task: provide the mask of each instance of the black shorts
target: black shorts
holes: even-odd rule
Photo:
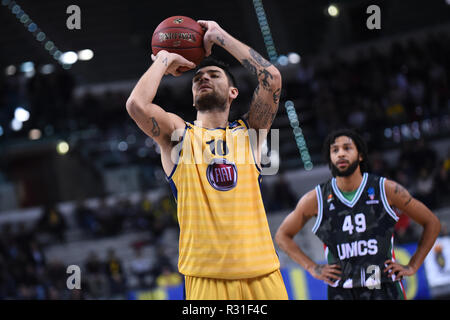
[[[387,283],[382,283],[380,289],[375,289],[377,288],[370,289],[366,287],[360,288],[355,288],[347,289],[340,287],[334,287],[328,286],[328,300],[406,300],[403,288],[400,282],[398,280],[397,282]]]

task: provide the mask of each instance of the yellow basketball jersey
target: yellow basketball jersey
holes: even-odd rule
[[[182,274],[190,276],[229,279],[251,278],[267,274],[279,268],[280,264],[275,251],[260,191],[260,171],[255,164],[252,151],[247,124],[241,119],[229,124],[228,128],[206,129],[187,122],[179,156],[178,163],[168,178],[177,201],[177,211],[180,230],[178,267]]]

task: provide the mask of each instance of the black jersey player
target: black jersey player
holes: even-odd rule
[[[394,181],[368,173],[367,156],[367,148],[362,138],[355,131],[343,129],[331,133],[325,141],[324,150],[333,178],[305,194],[299,201],[295,209],[285,219],[276,233],[276,242],[292,259],[308,271],[314,277],[328,283],[328,299],[342,299],[346,300],[359,299],[405,299],[401,282],[402,276],[410,276],[416,273],[433,245],[440,231],[440,223],[436,216],[422,203],[411,196],[407,190]],[[393,208],[401,210],[424,228],[416,251],[407,265],[400,265],[395,260],[393,250],[393,239],[394,227],[398,218]],[[323,265],[317,264],[302,251],[294,241],[294,237],[313,216],[317,217],[312,231],[324,244],[328,261]]]

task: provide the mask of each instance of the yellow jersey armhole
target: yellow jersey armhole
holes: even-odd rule
[[[173,180],[173,177],[177,171],[177,169],[179,166],[181,155],[183,149],[183,145],[185,138],[188,127],[189,129],[189,124],[186,122],[185,121],[186,124],[182,137],[181,141],[178,143],[181,143],[180,151],[178,155],[178,158],[169,176],[166,175],[166,180],[170,181]]]
[[[254,152],[250,138],[250,135],[249,137],[249,146],[251,150],[252,155],[254,163],[256,169],[258,174],[261,175],[261,169],[259,165],[257,164]],[[238,122],[240,119],[248,131],[250,128],[246,120],[242,118],[240,118],[239,117]]]

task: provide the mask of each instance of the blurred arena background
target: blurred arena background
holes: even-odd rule
[[[158,147],[138,129],[125,110],[126,99],[137,81],[150,65],[150,41],[154,29],[165,17],[183,15],[198,19],[215,20],[233,35],[276,63],[283,75],[283,89],[279,111],[272,127],[280,130],[280,148],[271,152],[272,163],[279,163],[278,175],[263,177],[262,191],[272,233],[304,193],[330,176],[320,153],[323,139],[329,131],[342,126],[355,128],[364,135],[369,147],[372,171],[400,182],[416,197],[429,206],[442,222],[442,234],[417,275],[404,281],[409,299],[442,299],[450,297],[450,238],[448,234],[450,219],[450,0],[372,1],[342,0],[333,1],[282,0],[173,1],[162,3],[151,1],[97,1],[1,0],[0,17],[0,299],[182,299],[182,277],[177,273],[178,235],[175,203],[161,168]],[[196,117],[191,102],[190,73],[177,78],[165,77],[157,96],[158,103],[190,121]],[[326,299],[325,285],[309,276],[279,250],[283,276],[291,299]],[[228,55],[216,48],[214,54],[231,65],[238,79],[240,96],[232,107],[232,117],[245,113],[255,85],[251,76]],[[419,226],[400,214],[400,220],[396,228],[397,258],[406,264],[418,241]],[[285,108],[287,101],[295,106],[314,168],[305,170]],[[295,239],[315,261],[324,261],[321,244],[311,233],[312,222]],[[368,30],[366,8],[374,3],[381,8],[381,30]],[[81,269],[81,290],[69,290],[66,285],[68,265],[78,265]],[[81,29],[69,30],[65,24],[70,15],[66,10],[72,3],[80,7]]]

